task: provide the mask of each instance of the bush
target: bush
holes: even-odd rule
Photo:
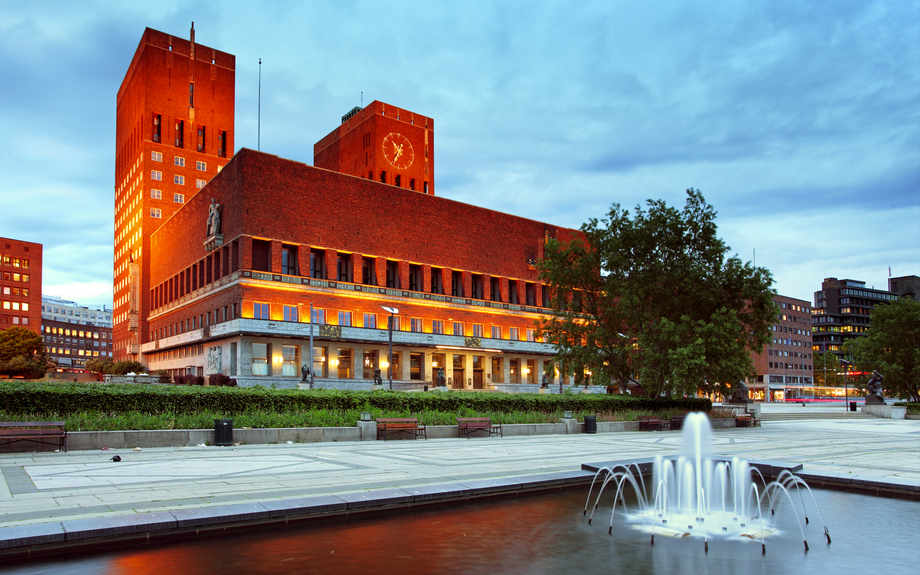
[[[146,366],[139,362],[131,360],[116,361],[111,367],[111,369],[108,373],[125,375],[132,372],[136,374],[149,372]]]
[[[236,380],[231,378],[228,376],[221,373],[216,373],[209,376],[209,381],[210,385],[215,386],[231,386],[235,387],[237,384]]]

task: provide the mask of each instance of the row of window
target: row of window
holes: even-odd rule
[[[778,350],[768,349],[768,356],[787,357],[796,357],[806,359],[811,359],[811,354],[807,353],[799,352],[791,352],[783,350]]]
[[[772,330],[776,332],[789,333],[793,333],[798,335],[811,336],[811,330],[805,330],[797,328],[793,328],[785,326],[781,326],[773,325]]]
[[[55,335],[82,337],[97,339],[107,339],[108,337],[106,333],[95,332],[93,331],[72,329],[42,325],[42,332]]]
[[[43,339],[46,343],[61,344],[65,344],[73,346],[96,347],[100,347],[104,348],[108,347],[108,343],[106,342],[93,341],[92,339],[74,339],[61,337],[49,336],[45,335]]]
[[[2,310],[29,311],[29,303],[25,302],[7,301],[3,300],[2,303]]]
[[[29,288],[23,288],[7,286],[2,286],[2,295],[10,295],[28,297],[29,295]]]
[[[150,189],[150,195],[151,199],[162,199],[162,191],[158,189]],[[185,194],[178,193],[174,193],[173,202],[181,204],[185,202]],[[198,187],[201,187],[205,184],[203,183]],[[204,182],[202,179],[200,182]]]
[[[155,170],[151,170],[151,180],[156,181],[163,181],[163,175],[161,171]],[[181,175],[175,174],[173,179],[173,183],[177,185],[185,185],[185,176]],[[203,188],[206,184],[208,180],[202,179],[196,179],[196,188]],[[153,199],[160,199],[158,196]]]
[[[482,324],[471,324],[471,328],[468,334],[464,322],[436,320],[423,320],[423,318],[411,318],[408,331],[412,332],[479,337],[485,337]],[[385,318],[380,326],[376,313],[362,313],[362,323],[357,326],[355,315],[352,311],[338,310],[337,315],[337,321],[336,325],[350,327],[362,327],[368,329],[389,329]],[[516,327],[507,327],[507,338],[503,338],[504,332],[502,326],[493,325],[489,334],[490,339],[508,339],[514,341],[521,340],[520,329]],[[262,302],[253,302],[253,319],[271,320],[271,304]],[[298,306],[282,305],[282,316],[284,322],[299,322]],[[314,308],[312,322],[318,325],[327,324],[327,310]],[[388,318],[392,317],[392,330],[397,331],[402,331],[400,316],[385,316]],[[537,341],[535,329],[525,329],[526,341]],[[445,331],[445,323],[450,332]],[[428,329],[424,329],[427,321]]]
[[[91,357],[112,357],[112,352],[99,351],[95,350],[74,350],[66,348],[52,347],[46,346],[46,352],[55,355],[71,355]]]
[[[22,274],[15,272],[2,272],[2,279],[6,281],[10,281],[28,283],[30,280],[30,274]]]
[[[449,274],[451,295],[455,297],[469,297],[475,299],[484,299],[484,283],[489,280],[490,301],[502,302],[502,282],[507,281],[507,303],[537,306],[537,283],[524,281],[523,302],[519,293],[519,281],[472,273],[470,295],[465,294],[462,271],[436,267],[430,267],[430,281],[425,285],[422,265],[408,264],[408,290],[445,295],[446,280]],[[310,252],[310,264],[309,277],[319,279],[332,279],[343,282],[355,283],[352,254],[336,252],[336,271],[330,276],[326,269],[326,250],[312,248]],[[403,289],[398,261],[385,260],[385,280],[382,284],[377,276],[376,257],[362,257],[360,284],[375,286],[379,285],[394,289]],[[253,240],[253,270],[271,272],[271,241]],[[300,275],[298,252],[298,246],[283,243],[281,257],[281,273],[287,275]],[[541,290],[541,305],[549,308],[549,292],[545,288]]]
[[[813,366],[805,364],[807,365],[793,363],[773,362],[769,362],[769,367],[776,369],[784,369],[807,370],[811,370]]]
[[[11,266],[17,268],[29,269],[30,259],[23,258],[7,255],[1,255],[0,260],[4,266]]]
[[[6,315],[5,313],[2,317],[2,323],[8,325],[29,325],[29,318],[26,316]]]
[[[393,178],[392,185],[398,187],[402,187],[402,178],[400,174],[396,174]],[[388,179],[387,172],[383,170],[379,174],[379,181],[386,184]],[[408,189],[412,190],[416,190],[416,182],[415,178],[408,178]],[[421,191],[427,195],[429,192],[429,185],[428,181],[423,181],[423,187]],[[369,170],[367,177],[370,180],[374,180],[374,172]]]
[[[46,311],[50,313],[64,315],[74,316],[74,310],[63,308],[53,308],[49,304],[48,306],[42,305],[42,312]],[[87,318],[96,319],[96,312],[88,312],[84,310],[82,313],[82,318]],[[103,315],[103,313],[99,312],[99,319],[111,320],[111,316],[107,314]],[[81,312],[77,311],[75,316],[80,317],[81,316]],[[27,290],[23,288],[24,294],[22,295],[28,295]]]
[[[176,120],[174,132],[174,145],[178,148],[185,148],[185,120]],[[152,139],[155,142],[161,142],[163,137],[162,128],[162,114],[153,114]],[[197,151],[204,153],[206,148],[206,142],[208,130],[205,126],[198,125],[197,130]],[[220,157],[226,157],[227,131],[218,131],[218,148],[217,152]],[[190,107],[194,108],[194,83],[190,83],[189,102]],[[154,161],[162,161],[162,157],[160,159]]]
[[[180,167],[185,167],[185,158],[180,156],[174,156],[174,165]],[[151,160],[158,162],[162,162],[162,152],[152,151],[151,154]],[[196,161],[196,169],[200,171],[207,171],[207,163],[203,161]]]
[[[238,306],[235,302],[234,304],[203,313],[198,316],[179,321],[164,327],[151,329],[150,336],[151,340],[161,339],[196,329],[200,329],[204,327],[234,319],[238,317]]]

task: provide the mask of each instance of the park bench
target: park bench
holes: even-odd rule
[[[639,416],[639,431],[653,431],[661,429],[661,419],[657,417],[647,416]]]
[[[468,439],[471,434],[479,431],[486,432],[490,436],[494,434],[498,434],[503,437],[501,424],[493,424],[490,418],[456,418],[458,425],[458,437],[466,436]]]
[[[683,423],[686,417],[685,415],[672,415],[669,420],[669,430],[682,430]]]
[[[744,414],[739,414],[735,416],[736,427],[752,427],[753,423],[753,415],[746,413]]]
[[[55,446],[66,452],[66,436],[65,421],[53,421],[51,422],[0,422],[0,445],[13,443],[21,441],[26,441]]]
[[[422,436],[427,440],[426,426],[419,424],[416,418],[379,418],[376,420],[377,426],[377,439],[383,437],[385,441],[389,436],[402,433],[413,436],[415,438]]]

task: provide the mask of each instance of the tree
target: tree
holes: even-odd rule
[[[113,373],[114,362],[108,358],[93,357],[85,361],[85,368],[89,371],[96,374],[100,377],[108,373]]]
[[[827,351],[823,353],[814,353],[812,361],[814,383],[818,386],[836,386],[842,384],[842,382],[838,383],[837,375],[837,371],[842,370],[837,355],[832,352]]]
[[[634,216],[615,203],[604,220],[592,219],[581,227],[582,236],[563,242],[551,239],[546,243],[544,259],[540,262],[541,278],[549,284],[554,315],[540,323],[540,333],[555,345],[557,358],[575,371],[587,370],[623,385],[635,374],[648,395],[655,397],[664,392],[693,395],[698,391],[726,393],[728,385],[754,373],[750,350],[760,350],[770,339],[768,328],[776,315],[770,271],[726,256],[728,248],[716,235],[715,212],[697,190],[690,189],[682,212],[660,201],[647,201],[647,211],[637,206]]]
[[[13,327],[0,332],[0,374],[38,379],[44,376],[48,369],[55,365],[47,359],[43,340],[41,336],[25,328],[19,327]]]
[[[860,371],[869,372],[877,370],[884,376],[883,387],[886,396],[895,396],[920,403],[920,303],[907,298],[900,298],[888,305],[875,306],[872,310],[866,336],[856,339],[850,347]]]

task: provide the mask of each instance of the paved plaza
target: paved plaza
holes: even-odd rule
[[[141,451],[121,450],[0,454],[0,530],[9,527],[246,503],[275,502],[312,496],[360,494],[376,490],[418,488],[579,470],[582,464],[680,453],[680,432],[662,431],[518,437],[261,445],[218,447],[146,448]],[[803,407],[764,404],[765,417],[772,413],[813,413],[822,419],[764,421],[760,428],[714,430],[713,454],[756,460],[775,460],[804,464],[803,472],[920,486],[920,420],[861,419],[843,412],[842,407]],[[110,461],[115,454],[122,458],[121,462]]]

